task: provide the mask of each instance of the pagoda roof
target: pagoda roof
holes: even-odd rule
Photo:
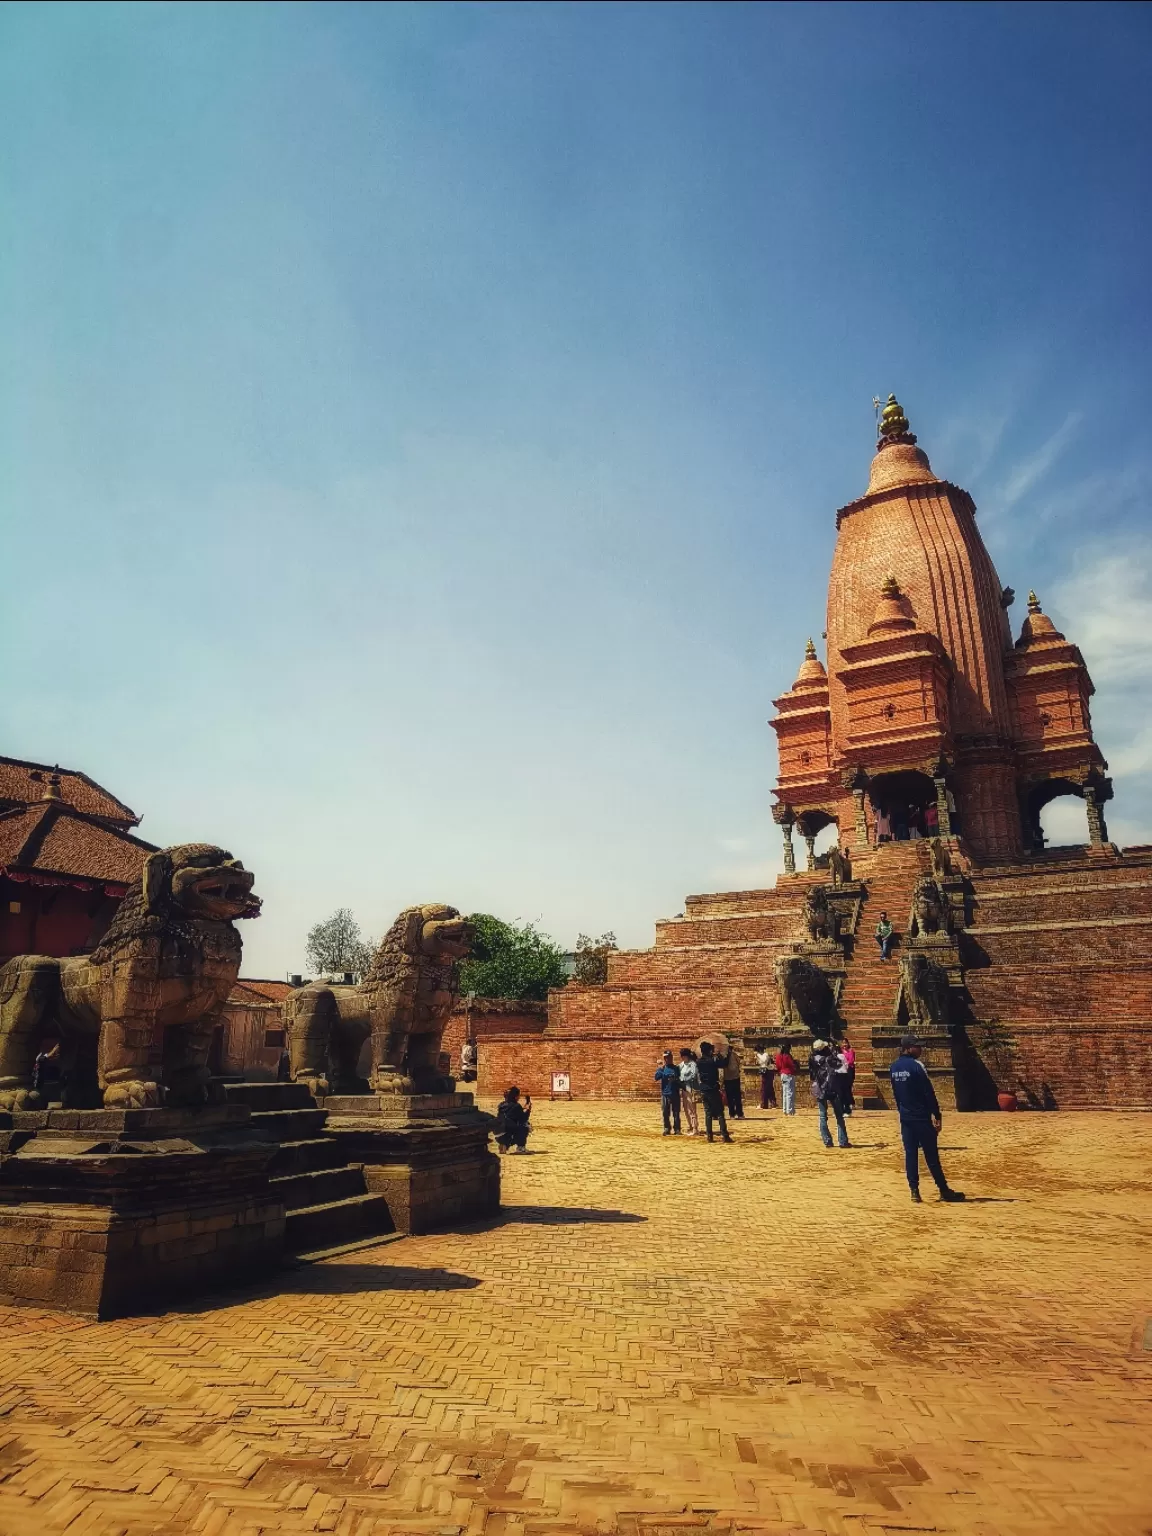
[[[136,826],[141,818],[127,806],[87,775],[79,771],[0,755],[0,805],[32,805],[45,799],[45,788],[55,775],[58,782],[59,799],[78,812],[127,826]]]
[[[109,894],[123,895],[123,889],[140,880],[146,859],[157,848],[105,819],[77,812],[64,800],[46,800],[0,812],[0,871],[9,878],[39,884],[72,884],[82,889],[101,884],[116,886]]]

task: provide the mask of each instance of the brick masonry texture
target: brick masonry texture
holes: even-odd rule
[[[98,1325],[26,1310],[0,1312],[0,1529],[8,1536],[437,1536],[709,1536],[740,1531],[768,1536],[1144,1536],[1152,1494],[1152,1360],[1145,1236],[1152,1119],[1136,1115],[987,1116],[945,1120],[944,1159],[953,1181],[980,1200],[961,1207],[908,1203],[893,1116],[858,1117],[851,1152],[823,1151],[812,1120],[751,1114],[732,1148],[660,1137],[652,1105],[539,1104],[532,1156],[503,1159],[505,1207],[497,1221],[348,1254],[182,1310]]]
[[[961,936],[971,1046],[984,1074],[984,1108],[1000,1089],[1015,1089],[1034,1107],[1152,1107],[1152,850],[1098,854],[1067,850],[1020,864],[984,869],[969,865],[969,922]],[[712,1027],[752,1042],[781,1035],[773,965],[803,933],[800,908],[814,876],[782,877],[773,890],[689,898],[684,918],[660,924],[655,949],[611,956],[606,986],[566,988],[552,994],[547,1029],[531,1035],[494,1030],[479,1041],[479,1087],[492,1094],[513,1082],[535,1094],[549,1093],[552,1072],[568,1072],[575,1098],[653,1097],[652,1073],[662,1050],[692,1043]],[[871,935],[881,909],[888,911],[898,931],[896,958],[908,926],[914,883],[928,866],[928,844],[920,841],[856,852],[854,867],[868,882],[839,1010],[858,1052],[870,1052],[874,1035],[892,1036],[899,981],[898,966],[881,962]],[[989,1044],[988,1025],[1000,1030],[1000,1039]]]

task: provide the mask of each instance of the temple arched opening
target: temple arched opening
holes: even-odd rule
[[[837,818],[827,811],[814,810],[804,813],[796,819],[796,827],[806,845],[807,869],[816,868],[816,860],[838,844],[839,838],[839,828]]]
[[[904,841],[912,838],[936,835],[937,791],[934,780],[928,775],[916,770],[900,770],[874,776],[869,783],[869,795],[875,820],[877,841]]]
[[[1024,833],[1026,847],[1037,853],[1047,848],[1084,845],[1089,839],[1089,829],[1085,820],[1084,786],[1064,778],[1053,778],[1031,787],[1024,795]]]

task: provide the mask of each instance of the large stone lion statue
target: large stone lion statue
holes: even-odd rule
[[[950,932],[952,915],[948,898],[934,879],[929,875],[924,875],[917,881],[913,891],[911,930],[912,935],[944,933]]]
[[[835,941],[838,936],[838,915],[829,903],[825,888],[821,885],[815,885],[810,888],[805,897],[802,912],[802,919],[812,941]]]
[[[128,892],[100,945],[89,955],[61,959],[35,955],[17,956],[0,969],[0,1109],[40,1108],[30,1085],[35,1056],[44,1037],[59,1036],[69,1080],[80,1079],[93,1054],[105,1108],[153,1108],[163,1103],[193,1105],[207,1101],[208,1057],[213,1035],[240,969],[242,942],[233,920],[258,915],[261,901],[252,894],[253,875],[227,851],[210,844],[185,844],[160,851],[147,858],[140,887]],[[160,1048],[160,1072],[154,1067],[155,1046]]]
[[[293,1080],[306,1083],[313,1095],[342,1092],[429,1093],[451,1091],[453,1081],[440,1074],[439,1057],[443,1033],[458,996],[459,964],[470,952],[473,929],[454,907],[431,903],[403,910],[384,936],[362,983],[356,986],[315,984],[296,990],[285,1000],[284,1011]],[[367,1086],[356,1074],[363,1043],[371,1037],[371,1071]]]
[[[787,1031],[803,1028],[810,1029],[814,1037],[827,1037],[835,1022],[835,999],[827,977],[821,969],[802,956],[782,956],[775,961],[774,972],[778,998],[781,1030]]]
[[[902,996],[907,1012],[909,1026],[914,1029],[930,1030],[938,1033],[951,1032],[952,1026],[950,1015],[950,984],[947,971],[927,955],[913,951],[904,955],[901,961]]]

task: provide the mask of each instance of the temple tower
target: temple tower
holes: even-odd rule
[[[1021,638],[1014,648],[1006,612],[1014,595],[1002,586],[976,524],[974,503],[967,492],[935,475],[899,404],[891,395],[883,412],[867,492],[837,511],[837,537],[828,590],[826,674],[811,645],[794,687],[776,701],[780,760],[774,816],[784,829],[786,862],[793,866],[792,828],[797,827],[811,851],[817,833],[834,821],[841,846],[865,846],[906,831],[960,835],[975,863],[1004,863],[1042,846],[1038,814],[1048,799],[1071,791],[1087,800],[1089,842],[1106,839],[1100,807],[1111,793],[1103,759],[1092,738],[1087,701],[1093,689],[1079,652],[1057,632],[1032,598]]]

